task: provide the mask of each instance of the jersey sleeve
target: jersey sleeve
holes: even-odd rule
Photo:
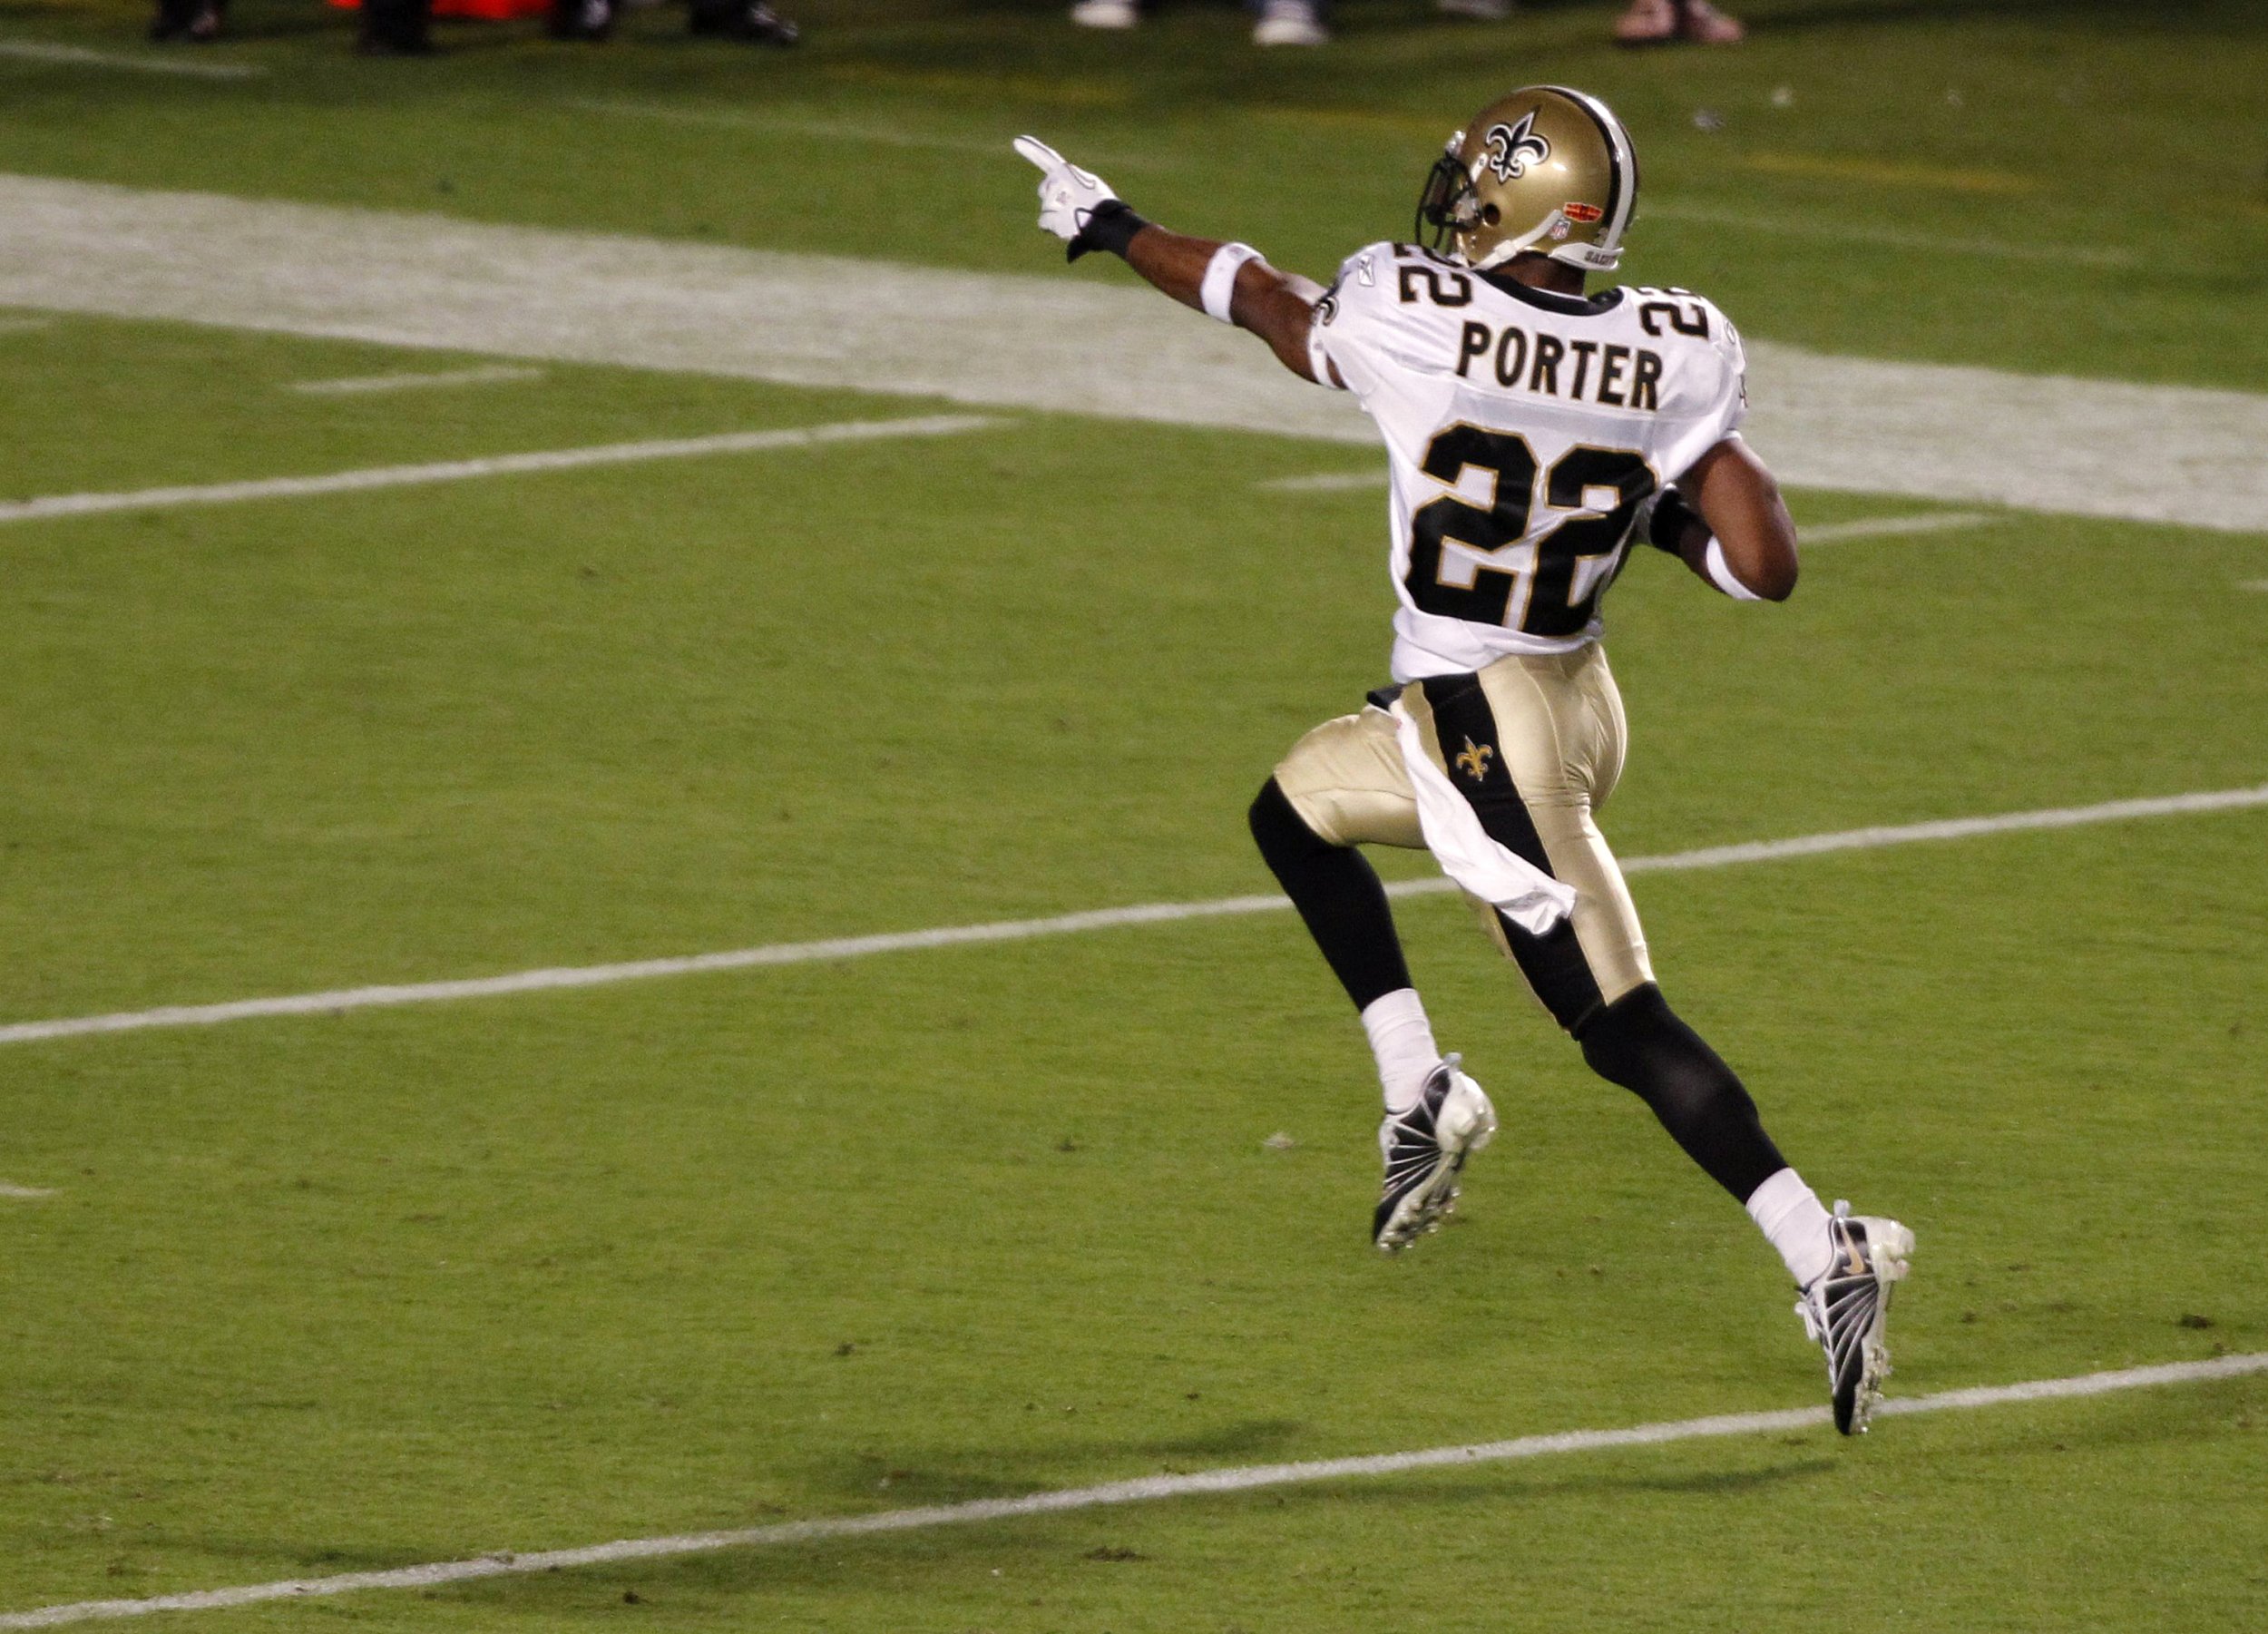
[[[1309,338],[1310,360],[1318,381],[1333,386],[1332,374],[1359,398],[1368,398],[1381,385],[1383,356],[1387,337],[1385,304],[1393,259],[1393,245],[1381,242],[1359,250],[1342,264],[1336,279],[1317,304]]]
[[[1711,445],[1734,435],[1745,420],[1748,412],[1745,348],[1737,330],[1727,317],[1712,303],[1707,303],[1712,321],[1711,345],[1722,373],[1706,416],[1716,431]]]

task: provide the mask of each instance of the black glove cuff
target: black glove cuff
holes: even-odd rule
[[[1067,247],[1067,260],[1073,261],[1091,250],[1103,250],[1123,257],[1133,237],[1150,223],[1120,201],[1114,199],[1103,201],[1090,212],[1087,223]]]
[[[1688,523],[1698,523],[1702,520],[1675,488],[1666,488],[1661,492],[1649,523],[1648,538],[1653,546],[1682,558],[1682,542]]]

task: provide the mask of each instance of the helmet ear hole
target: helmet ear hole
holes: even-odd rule
[[[1500,208],[1494,202],[1485,204],[1481,212],[1481,219],[1483,224],[1491,228],[1500,224],[1502,219]]]

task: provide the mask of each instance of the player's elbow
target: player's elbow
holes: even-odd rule
[[[1712,543],[1705,573],[1721,591],[1776,602],[1786,601],[1794,592],[1799,572],[1793,527],[1738,527],[1719,534]]]
[[[1775,480],[1766,472],[1757,471],[1757,490],[1751,504],[1739,566],[1741,579],[1759,598],[1776,602],[1784,602],[1793,594],[1800,573],[1795,528]]]
[[[1254,299],[1239,299],[1234,320],[1266,343],[1286,369],[1305,379],[1315,380],[1315,363],[1309,345],[1314,316],[1313,305],[1289,279],[1280,278]]]
[[[1749,585],[1761,599],[1775,602],[1784,602],[1791,597],[1796,586],[1799,572],[1795,552],[1791,546],[1781,553],[1776,553],[1748,579]]]
[[[1775,478],[1738,438],[1721,441],[1696,465],[1678,488],[1690,492],[1694,506],[1716,539],[1716,568],[1708,574],[1720,589],[1727,588],[1718,572],[1737,582],[1738,591],[1763,600],[1784,602],[1793,594],[1798,575],[1795,529]]]

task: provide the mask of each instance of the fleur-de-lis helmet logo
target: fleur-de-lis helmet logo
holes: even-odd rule
[[[1497,123],[1486,132],[1483,147],[1483,163],[1501,181],[1522,178],[1530,163],[1540,164],[1551,156],[1549,141],[1531,129],[1535,113],[1530,110],[1512,124]]]

